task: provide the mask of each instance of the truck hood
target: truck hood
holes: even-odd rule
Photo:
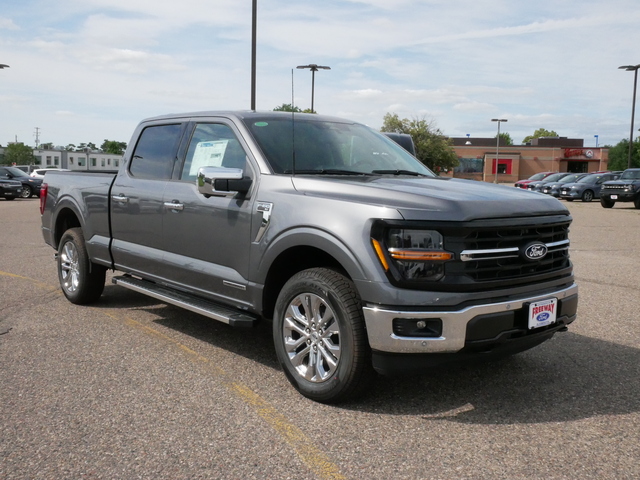
[[[364,176],[360,177],[344,176],[300,176],[291,177],[295,189],[304,195],[328,198],[351,203],[362,203],[396,209],[407,220],[467,221],[482,218],[497,218],[548,215],[569,215],[568,210],[554,197],[509,186],[504,186],[475,181],[439,177],[379,176]]]

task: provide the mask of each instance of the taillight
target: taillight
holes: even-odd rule
[[[40,211],[41,215],[43,214],[45,209],[47,196],[48,188],[48,184],[44,183],[41,185],[40,194]]]

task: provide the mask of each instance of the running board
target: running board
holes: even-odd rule
[[[163,302],[177,306],[227,324],[234,327],[252,327],[256,325],[259,317],[227,307],[181,292],[150,282],[126,275],[124,276],[113,277],[112,282],[117,285],[149,296],[157,299]]]

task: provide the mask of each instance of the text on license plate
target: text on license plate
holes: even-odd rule
[[[557,318],[557,298],[552,298],[536,302],[530,304],[529,308],[528,325],[529,329],[537,328],[549,325],[555,323]]]

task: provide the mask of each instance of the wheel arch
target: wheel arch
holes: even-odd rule
[[[262,296],[262,314],[267,318],[272,318],[278,295],[285,283],[294,275],[299,272],[310,268],[323,267],[339,272],[351,280],[366,278],[366,271],[355,252],[339,239],[327,232],[310,229],[295,232],[290,232],[275,241],[264,256],[259,269],[262,277],[257,280],[264,285]]]

